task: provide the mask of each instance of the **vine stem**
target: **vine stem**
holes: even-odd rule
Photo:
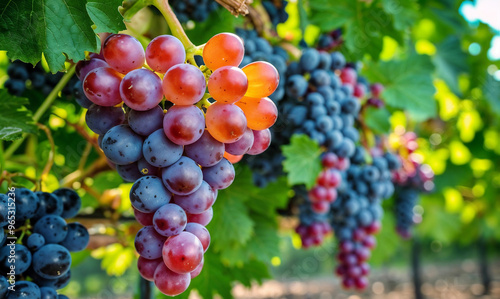
[[[190,40],[184,30],[181,24],[178,20],[175,14],[171,8],[167,0],[152,0],[152,4],[161,12],[167,22],[172,34],[179,39],[182,43],[187,52],[191,50],[191,49],[196,47]]]
[[[35,113],[33,117],[34,123],[38,122],[41,117],[50,107],[54,101],[58,96],[59,92],[64,88],[75,72],[75,68],[76,64],[72,64],[65,75],[61,79],[47,97],[42,104]],[[27,134],[23,134],[22,138],[15,141],[7,148],[4,155],[4,159],[9,159],[12,155],[21,145],[26,138]]]

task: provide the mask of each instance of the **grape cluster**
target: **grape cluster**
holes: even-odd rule
[[[41,64],[38,64],[34,67],[30,64],[19,61],[14,61],[8,66],[7,73],[9,77],[5,82],[4,86],[10,94],[17,96],[22,96],[26,89],[32,89],[38,91],[47,96],[57,84],[63,76],[63,73],[58,73],[54,74],[46,73]],[[62,95],[69,98],[73,95],[75,86],[78,80],[76,77],[72,77],[66,86],[62,91]]]
[[[381,206],[381,200],[391,197],[394,192],[394,187],[392,183],[392,173],[400,167],[394,155],[390,153],[373,157],[372,164],[367,164],[365,160],[366,153],[363,147],[357,147],[354,155],[351,159],[351,165],[346,172],[342,185],[338,188],[338,199],[331,204],[331,223],[339,244],[337,258],[339,264],[335,273],[341,277],[343,286],[348,289],[355,288],[359,290],[366,288],[368,282],[366,277],[369,273],[369,266],[367,262],[376,242],[374,236],[381,228],[380,221],[384,212]]]
[[[61,294],[57,295],[57,290],[66,286],[70,281],[71,252],[81,251],[87,247],[89,240],[89,234],[86,228],[77,222],[68,223],[64,220],[76,216],[81,206],[81,199],[75,191],[65,188],[58,189],[52,193],[42,192],[34,192],[25,188],[11,188],[7,194],[0,194],[0,259],[0,268],[2,272],[0,276],[0,298],[11,299],[19,298],[42,299],[46,298],[63,299],[68,297]]]
[[[402,163],[402,167],[398,171],[394,173],[393,180],[396,187],[395,205],[396,225],[396,230],[401,237],[408,240],[412,235],[411,228],[416,223],[421,223],[421,214],[415,213],[414,209],[418,202],[420,193],[425,192],[429,192],[433,190],[434,186],[433,180],[434,174],[430,166],[426,164],[422,164],[420,158],[413,153],[418,149],[417,136],[414,132],[407,132],[398,136],[399,142],[399,147],[396,147],[399,153],[399,158]]]
[[[246,154],[257,155],[266,150],[271,142],[270,128],[277,119],[277,107],[269,97],[279,84],[279,74],[271,64],[260,61],[238,68],[244,56],[244,48],[241,39],[234,34],[222,33],[211,38],[203,47],[204,73],[195,65],[185,63],[186,53],[181,42],[173,36],[165,35],[154,38],[144,51],[140,43],[132,36],[119,34],[109,36],[103,44],[103,60],[97,57],[78,63],[77,74],[83,81],[83,91],[92,104],[86,113],[86,121],[90,129],[99,135],[99,144],[105,155],[125,181],[134,182],[129,196],[137,219],[145,227],[139,231],[135,239],[135,247],[140,256],[138,267],[143,278],[154,282],[160,291],[171,296],[184,292],[203,267],[203,254],[210,244],[210,234],[205,227],[212,219],[214,203],[219,190],[227,188],[234,180],[235,172],[232,164]],[[146,62],[150,69],[143,68]]]
[[[288,1],[284,0],[264,0],[266,1],[262,1],[262,4],[269,16],[272,24],[275,27],[279,24],[287,21],[289,16],[287,12],[286,11],[286,7],[288,3]]]
[[[175,12],[178,19],[181,23],[186,23],[191,20],[198,22],[202,22],[206,20],[211,12],[215,11],[219,6],[217,2],[212,0],[170,0],[169,3]]]

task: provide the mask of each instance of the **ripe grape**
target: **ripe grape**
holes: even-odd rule
[[[54,279],[58,278],[62,276],[69,271],[71,264],[71,256],[69,251],[64,247],[60,245],[56,244],[48,244],[45,245],[33,254],[33,261],[32,266],[35,273],[43,278],[48,279]]]
[[[128,72],[120,83],[120,95],[124,103],[129,107],[135,110],[144,111],[154,108],[160,103],[163,97],[162,88],[162,80],[153,72],[146,69],[138,69]]]
[[[148,45],[145,52],[147,64],[155,71],[164,74],[173,66],[178,64],[182,64],[186,59],[186,54],[183,46],[179,39],[173,36],[169,35],[161,35],[153,39]]]
[[[188,224],[191,223],[196,223],[206,226],[209,224],[213,217],[213,208],[209,208],[208,210],[200,214],[187,214]]]
[[[137,134],[127,125],[119,125],[112,128],[104,135],[102,143],[102,149],[107,158],[116,164],[121,165],[129,164],[138,161],[142,156],[142,146],[143,140],[141,136]]]
[[[162,250],[163,259],[167,267],[174,272],[184,274],[191,272],[201,263],[204,250],[201,241],[193,234],[189,232],[181,232],[180,234],[171,237],[166,240]]]
[[[128,114],[128,123],[131,129],[138,134],[144,136],[148,136],[158,129],[162,128],[164,115],[163,110],[160,106],[155,106],[154,108],[144,111],[131,110]]]
[[[249,155],[257,155],[263,152],[270,146],[271,140],[271,134],[269,129],[264,129],[266,130],[253,130],[254,138],[254,142],[251,148],[248,152]]]
[[[162,257],[162,250],[166,237],[161,235],[155,230],[153,226],[147,226],[139,230],[135,238],[134,244],[137,252],[139,255],[147,259],[154,260]]]
[[[215,165],[211,167],[206,167],[202,169],[203,175],[203,179],[211,186],[216,189],[224,189],[228,187],[233,182],[235,175],[234,167],[227,159],[223,158],[220,162]]]
[[[125,74],[135,69],[138,69],[142,67],[145,61],[145,55],[144,50],[140,42],[135,38],[129,35],[123,34],[112,34],[104,42],[102,50],[105,60],[109,65],[120,73]]]
[[[237,35],[230,33],[221,33],[212,37],[205,45],[203,51],[203,58],[205,63],[208,68],[214,71],[223,66],[239,66],[244,56],[244,48],[242,40]]]
[[[157,210],[154,215],[153,220],[153,225],[155,229],[160,235],[168,237],[176,235],[183,231],[186,225],[187,221],[187,217],[185,211],[178,205],[169,203],[164,205]]]
[[[230,66],[226,66],[217,69],[212,74],[208,82],[208,90],[212,98],[218,102],[230,104],[236,102],[242,98],[247,91],[248,85],[247,77],[243,71],[237,67]]]
[[[183,147],[174,143],[166,137],[163,129],[159,129],[152,133],[144,142],[142,150],[144,157],[148,163],[156,167],[165,167],[171,165],[180,159],[183,151]]]
[[[100,135],[105,134],[109,130],[114,127],[123,123],[125,118],[125,113],[121,107],[106,107],[93,104],[88,108],[85,116],[85,120],[89,128],[94,132]]]
[[[223,158],[225,146],[222,142],[218,141],[209,134],[208,130],[204,130],[202,136],[195,142],[184,147],[184,155],[192,159],[197,163],[203,167],[208,167],[212,166],[216,164]]]
[[[163,264],[163,260],[162,258],[154,259],[147,259],[141,256],[140,256],[137,263],[138,269],[141,276],[145,279],[149,281],[154,281],[154,274],[157,267],[161,264]]]
[[[248,128],[247,128],[241,139],[233,143],[229,143],[225,144],[225,151],[230,154],[235,155],[242,155],[246,153],[250,150],[253,145],[254,141],[254,135],[252,129]]]
[[[201,100],[205,92],[206,86],[205,78],[202,72],[195,66],[187,64],[177,64],[169,69],[165,75],[162,83],[163,91],[166,99],[177,105],[191,105],[196,103]]]
[[[141,225],[146,226],[151,226],[153,225],[153,221],[154,213],[145,213],[138,210],[134,207],[132,207],[133,209],[134,215],[136,219]]]
[[[276,121],[278,116],[278,111],[276,106],[273,101],[268,98],[251,98],[246,96],[236,103],[237,106],[241,108],[245,115],[247,119],[247,124],[248,128],[255,130],[262,130],[270,128]]]
[[[86,60],[82,60],[78,62],[75,68],[75,72],[78,78],[83,81],[88,73],[93,70],[100,67],[109,67],[109,66],[104,60],[97,58],[92,58],[94,59]]]
[[[197,106],[185,106],[175,105],[169,109],[165,115],[163,122],[163,127],[165,134],[168,138],[170,140],[176,144],[181,145],[187,145],[196,142],[203,134],[205,126],[205,119],[202,111]]]
[[[24,188],[16,188],[14,192],[15,196],[16,204],[16,221],[23,221],[31,218],[35,215],[37,210],[40,205],[40,201],[38,197],[31,190]]]
[[[279,82],[279,76],[278,72],[275,67],[271,64],[267,62],[262,61],[258,61],[249,64],[242,68],[242,70],[246,75],[248,79],[248,88],[245,97],[261,98],[270,96],[274,92],[278,86]]]
[[[66,236],[64,240],[59,243],[61,245],[67,248],[71,252],[76,252],[84,250],[88,246],[90,236],[87,230],[84,226],[79,223],[68,223],[68,231]]]
[[[152,213],[162,206],[170,202],[171,196],[170,192],[166,189],[161,180],[161,179],[155,176],[144,176],[136,181],[133,185],[130,192],[130,199],[132,204],[134,208],[141,212],[146,213]]]
[[[68,227],[65,220],[61,217],[56,215],[46,215],[37,221],[35,225],[33,230],[34,232],[42,235],[47,243],[58,243],[64,240],[68,233]]]
[[[247,120],[242,110],[238,106],[231,104],[216,103],[208,107],[206,114],[206,122],[207,128],[211,135],[217,140],[224,143],[228,143],[235,142],[241,138],[245,132],[247,127]]]
[[[164,263],[160,263],[155,271],[154,276],[154,282],[159,291],[168,296],[175,296],[180,294],[184,292],[188,287],[191,281],[191,277],[189,273],[183,274],[176,273],[170,270]]]
[[[193,160],[187,157],[183,156],[176,162],[170,166],[162,169],[162,178],[163,182],[169,191],[170,190],[173,194],[180,195],[186,195],[190,194],[194,192],[201,186],[203,178],[202,170],[200,168]]]
[[[189,232],[195,235],[200,241],[203,247],[205,253],[208,248],[210,244],[210,235],[207,229],[202,225],[198,223],[188,223],[186,226],[185,231]]]
[[[142,174],[139,170],[138,167],[137,162],[135,162],[130,164],[124,165],[116,165],[116,169],[118,173],[123,180],[127,182],[134,182],[142,176]]]
[[[115,70],[109,67],[99,67],[89,72],[83,81],[83,89],[87,98],[94,103],[101,106],[114,106],[119,104],[123,101],[120,95],[119,88],[122,78],[121,74]]]
[[[190,273],[191,279],[192,279],[198,276],[201,272],[203,268],[204,262],[204,258],[203,258],[201,263],[191,272]]]
[[[187,213],[194,214],[198,214],[202,213],[211,208],[215,201],[215,197],[214,190],[209,184],[204,181],[203,180],[201,185],[195,192],[185,196],[179,195],[173,195],[174,202],[184,209]]]

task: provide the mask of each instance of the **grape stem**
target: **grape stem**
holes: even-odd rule
[[[72,64],[66,73],[50,93],[35,113],[33,117],[34,123],[38,122],[41,117],[49,108],[57,97],[59,93],[65,86],[71,78],[75,72],[75,65],[77,64]],[[15,141],[7,148],[4,155],[4,159],[8,160],[12,155],[21,145],[25,139],[29,134],[23,134],[22,138]]]
[[[182,43],[187,52],[192,51],[192,49],[197,47],[190,41],[181,24],[177,18],[175,14],[171,8],[167,0],[152,0],[152,4],[161,12],[167,22],[173,36],[177,37]]]

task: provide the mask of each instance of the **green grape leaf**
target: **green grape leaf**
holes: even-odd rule
[[[246,203],[246,204],[251,211],[258,214],[271,217],[275,217],[277,207],[278,208],[285,208],[288,203],[288,193],[290,189],[286,181],[286,177],[280,177],[277,181],[269,183],[265,188],[256,188],[255,187],[256,191]]]
[[[484,95],[490,106],[495,113],[495,114],[500,115],[500,81],[495,80],[492,76],[488,75],[486,79],[486,81],[483,86],[483,91]]]
[[[95,33],[92,28],[94,20],[96,27],[96,32],[110,31],[115,32],[125,28],[117,9],[120,1],[116,0],[111,1],[99,0],[84,1],[74,0],[50,0],[40,1],[18,0],[16,1],[3,1],[0,5],[0,41],[1,49],[7,51],[10,58],[14,60],[18,59],[34,65],[41,60],[43,54],[51,72],[61,71],[65,69],[64,64],[66,60],[78,61],[85,58],[85,51],[96,52],[100,46]]]
[[[228,10],[224,9],[218,9],[210,13],[209,17],[203,22],[197,22],[193,29],[186,30],[186,33],[189,37],[192,42],[197,45],[206,43],[209,38],[219,33],[226,32],[234,32],[234,28],[239,24],[243,23],[243,18],[234,18]]]
[[[378,59],[383,47],[383,36],[377,31],[369,30],[363,20],[356,19],[346,27],[345,35],[344,36],[345,40],[345,44],[349,51],[349,57],[363,58],[364,54],[368,54],[375,59]]]
[[[382,97],[389,106],[402,109],[407,110],[414,120],[418,121],[422,121],[436,116],[437,112],[436,102],[434,98],[435,89],[431,75],[433,71],[433,66],[428,56],[422,55],[413,55],[404,60],[397,60],[374,62],[368,63],[366,69],[365,74],[371,82],[381,82],[385,88]]]
[[[391,127],[390,120],[391,115],[389,111],[383,107],[382,108],[368,107],[365,111],[364,118],[365,124],[376,133],[380,133],[381,134],[389,132]]]
[[[460,41],[457,37],[452,36],[437,45],[436,55],[433,56],[432,61],[436,67],[437,75],[445,81],[448,86],[456,95],[461,95],[458,83],[458,75],[468,71],[468,64],[466,63],[467,57],[466,53],[462,51]]]
[[[281,146],[285,160],[283,164],[284,169],[287,173],[288,182],[290,185],[305,184],[309,189],[313,186],[321,170],[321,163],[319,158],[322,152],[318,144],[307,136],[302,134],[303,135],[296,135],[292,136],[290,145]]]
[[[310,10],[310,14],[309,21],[320,28],[324,32],[332,31],[350,22],[354,18],[356,17],[357,1],[344,0],[343,1],[317,0],[309,2]]]
[[[280,255],[279,241],[279,237],[277,233],[277,225],[276,221],[272,218],[257,217],[253,218],[255,222],[254,235],[244,248],[249,252],[249,254],[257,260],[264,262],[269,262],[272,257]]]
[[[90,17],[96,26],[95,33],[109,32],[112,33],[121,31],[126,29],[123,19],[121,15],[118,10],[118,6],[122,3],[122,0],[88,0],[86,7],[87,12]]]
[[[382,0],[382,6],[385,12],[393,17],[394,27],[398,30],[404,30],[409,27],[413,25],[416,21],[418,16],[418,11],[419,7],[415,0],[408,0],[404,1],[396,0]]]
[[[0,104],[0,140],[5,140],[10,141],[21,138],[22,133],[36,133],[37,129],[34,123],[31,112],[24,106],[29,104],[28,99],[25,98],[15,97],[9,94],[6,89],[0,89],[0,96],[1,99]]]

